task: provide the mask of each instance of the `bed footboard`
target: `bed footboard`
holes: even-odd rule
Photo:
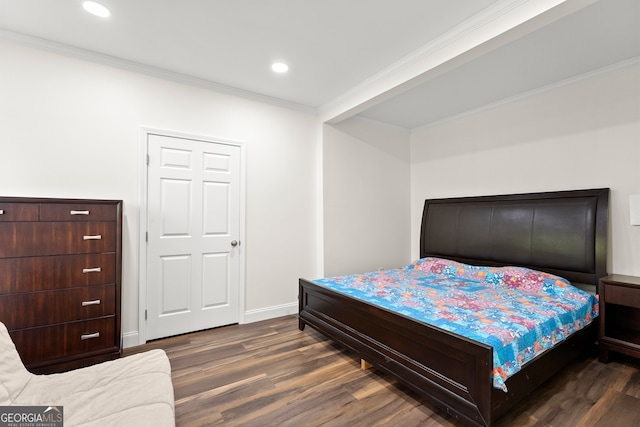
[[[377,368],[389,373],[436,405],[470,425],[486,426],[492,423],[491,406],[492,350],[489,346],[455,335],[443,330],[405,317],[321,287],[301,278],[299,284],[299,325],[302,330],[307,324],[354,351]]]

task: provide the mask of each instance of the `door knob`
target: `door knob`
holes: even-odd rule
[[[231,241],[231,246],[235,247],[236,246],[240,243],[239,242],[235,240]]]

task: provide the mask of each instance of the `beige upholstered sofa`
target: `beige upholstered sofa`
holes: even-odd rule
[[[59,374],[41,375],[34,375],[28,372],[22,363],[4,324],[0,323],[0,406],[62,406],[64,418],[63,422],[65,427],[80,426],[137,426],[175,426],[174,397],[169,360],[163,350],[154,350],[91,366]]]

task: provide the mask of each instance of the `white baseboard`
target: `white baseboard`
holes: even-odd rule
[[[131,331],[133,332],[128,332],[123,334],[122,337],[123,348],[133,347],[139,345],[140,345],[139,340],[139,335],[138,331]]]
[[[297,313],[298,309],[298,305],[297,301],[292,303],[246,311],[244,315],[243,324],[256,322],[289,315]],[[139,331],[133,331],[122,334],[123,348],[133,347],[139,345],[140,345],[139,338]]]
[[[298,302],[292,302],[294,303],[285,304],[281,305],[246,311],[242,323],[251,323],[255,322],[289,315],[294,314],[298,312]]]

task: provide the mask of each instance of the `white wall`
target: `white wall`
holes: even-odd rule
[[[605,187],[612,188],[609,272],[640,275],[640,227],[629,225],[628,194],[640,194],[640,64],[620,69],[413,133],[356,119],[320,127],[318,119],[311,114],[197,88],[6,42],[0,42],[0,196],[99,198],[124,199],[123,331],[134,340],[138,327],[138,249],[139,179],[142,162],[137,156],[141,126],[247,142],[247,158],[246,321],[251,321],[297,311],[297,278],[341,274],[402,266],[417,257],[421,210],[425,198]]]
[[[630,194],[640,194],[640,64],[631,65],[585,79],[449,122],[416,131],[411,136],[411,182],[412,248],[414,258],[417,254],[422,204],[426,198],[518,193],[611,187],[608,273],[640,275],[640,226],[630,226],[628,199]]]
[[[302,276],[313,277],[317,275],[317,173],[320,128],[314,115],[147,76],[7,42],[0,43],[0,195],[15,196],[124,199],[123,278],[123,332],[135,343],[138,326],[138,294],[139,176],[142,162],[138,157],[140,127],[148,127],[226,139],[245,141],[247,149],[246,240],[243,245],[246,255],[246,321],[297,312],[297,279]]]
[[[323,125],[324,260],[324,276],[331,276],[404,266],[410,262],[409,131],[360,120],[350,119],[336,125]]]

